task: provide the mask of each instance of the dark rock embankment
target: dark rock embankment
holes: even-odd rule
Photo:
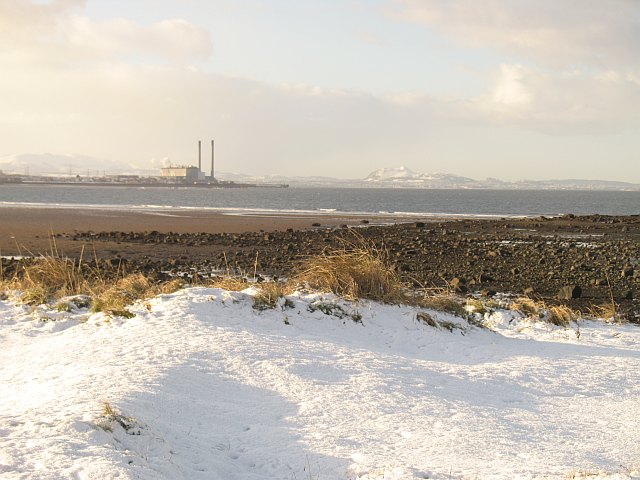
[[[640,321],[640,216],[613,217],[597,215],[577,217],[570,215],[554,218],[429,221],[361,228],[331,228],[315,227],[304,230],[231,234],[151,232],[77,232],[58,235],[60,239],[92,245],[98,257],[115,265],[126,261],[127,269],[166,274],[196,274],[201,278],[218,272],[268,275],[278,277],[289,277],[301,258],[352,242],[367,241],[386,251],[391,261],[406,280],[420,287],[448,287],[463,293],[479,292],[488,296],[496,292],[507,292],[539,298],[551,303],[565,303],[579,309],[611,302],[612,297],[632,318]]]

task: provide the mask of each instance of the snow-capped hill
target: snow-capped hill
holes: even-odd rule
[[[392,168],[382,168],[375,171],[369,174],[364,180],[369,182],[378,181],[401,180],[413,179],[421,175],[416,173],[404,166]]]
[[[415,186],[421,186],[433,188],[446,188],[467,187],[476,186],[477,181],[469,178],[445,173],[418,173],[411,170],[404,166],[392,168],[381,168],[369,174],[363,181],[370,183]]]

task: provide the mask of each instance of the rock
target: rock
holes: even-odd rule
[[[455,291],[458,292],[463,293],[467,291],[466,283],[465,279],[459,277],[455,277],[449,282],[449,286]]]
[[[121,265],[125,265],[127,263],[127,259],[125,258],[113,258],[108,260],[107,261],[107,262],[110,266],[115,267],[117,267]]]
[[[627,266],[623,268],[621,272],[621,277],[630,277],[634,276],[634,268],[629,266]]]
[[[568,285],[560,288],[560,289],[556,297],[561,300],[568,300],[580,298],[582,294],[582,287],[575,285]]]
[[[486,283],[495,282],[495,278],[485,273],[482,273],[478,278],[478,283]]]
[[[418,228],[423,228],[425,227],[425,223],[423,222],[415,222],[415,227]]]

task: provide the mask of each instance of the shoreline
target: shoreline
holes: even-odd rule
[[[129,269],[157,275],[190,275],[195,272],[200,279],[221,271],[239,274],[256,270],[263,275],[280,278],[290,276],[302,258],[361,241],[387,253],[392,265],[407,282],[431,288],[450,288],[455,284],[461,293],[491,295],[496,292],[522,295],[531,290],[539,299],[555,302],[560,289],[574,284],[582,287],[582,298],[568,301],[570,305],[582,307],[609,303],[613,294],[616,301],[640,320],[640,216],[609,216],[605,215],[484,219],[474,218],[454,218],[340,215],[335,212],[324,212],[320,215],[226,214],[217,212],[179,209],[159,212],[101,209],[9,207],[0,207],[0,257],[54,255],[90,260],[99,259],[117,265],[125,262]]]
[[[427,219],[419,216],[367,215],[332,212],[274,214],[270,212],[247,211],[243,213],[192,208],[152,207],[128,208],[63,206],[55,205],[40,206],[30,205],[0,205],[0,256],[21,255],[25,250],[38,255],[51,250],[51,235],[109,231],[132,232],[171,232],[181,234],[238,234],[254,232],[271,232],[325,228],[336,228],[344,226],[386,225],[419,221],[437,221],[443,219],[436,217]],[[60,239],[56,239],[56,243],[72,256],[77,249]]]
[[[431,220],[435,221],[465,219],[516,219],[541,217],[537,214],[487,213],[451,213],[441,212],[437,213],[425,212],[383,211],[372,212],[362,211],[343,211],[335,209],[300,210],[291,209],[287,210],[252,208],[222,207],[201,207],[150,205],[124,205],[107,204],[103,205],[91,204],[57,204],[0,202],[0,214],[3,209],[48,210],[92,211],[131,212],[160,215],[170,213],[185,215],[194,212],[199,215],[257,216],[261,217],[306,218],[325,217],[330,219],[334,217],[344,218],[377,219],[386,219],[395,223],[404,220],[409,222],[419,220],[426,221]],[[551,218],[563,215],[558,213],[542,215]]]

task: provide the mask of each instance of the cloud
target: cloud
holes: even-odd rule
[[[98,21],[79,14],[85,1],[77,0],[58,0],[45,4],[37,4],[24,0],[4,0],[0,5],[0,53],[14,60],[71,64],[77,61],[97,60],[102,61],[122,61],[132,55],[152,55],[164,60],[185,62],[209,56],[212,50],[209,32],[182,19],[169,19],[148,25],[141,24],[120,18]]]
[[[565,0],[561,1],[547,0],[525,1],[503,0],[487,0],[480,2],[473,0],[394,0],[393,15],[406,21],[422,23],[443,32],[465,46],[480,48],[489,48],[523,56],[549,66],[560,67],[586,65],[610,69],[639,68],[640,62],[637,47],[640,43],[640,22],[638,1],[634,0]]]
[[[640,55],[636,54],[640,41],[640,8],[636,0],[565,0],[561,2],[549,0],[525,1],[503,0],[394,0],[393,15],[401,20],[418,23],[440,31],[461,45],[471,49],[488,49],[503,56],[505,61],[492,72],[492,85],[486,93],[472,100],[477,109],[475,116],[489,122],[505,123],[556,134],[573,134],[587,131],[596,135],[640,126],[640,115],[635,107],[640,99]]]
[[[402,92],[379,96],[357,91],[321,88],[315,85],[273,84],[190,69],[189,60],[208,55],[212,46],[207,32],[184,20],[170,19],[146,25],[119,18],[97,21],[82,15],[83,2],[68,0],[44,4],[0,0],[0,28],[0,48],[0,143],[4,152],[76,152],[140,166],[159,165],[166,157],[174,163],[197,162],[196,140],[216,138],[216,154],[221,170],[298,175],[327,173],[343,177],[356,177],[378,167],[404,163],[415,169],[457,171],[466,175],[500,175],[499,171],[488,172],[476,158],[509,157],[522,151],[521,146],[504,140],[502,127],[516,125],[518,132],[530,130],[561,134],[610,132],[639,124],[639,114],[632,107],[640,103],[640,74],[617,68],[537,68],[526,62],[505,62],[492,73],[493,86],[475,98],[434,96],[421,92]],[[535,147],[526,149],[533,158]],[[146,61],[150,54],[157,61]]]
[[[370,31],[361,29],[354,32],[354,36],[361,42],[366,44],[375,46],[379,46],[383,45],[381,38],[376,34]]]
[[[496,73],[493,90],[477,99],[479,108],[496,121],[518,125],[553,134],[571,134],[588,132],[592,134],[606,134],[630,128],[638,128],[640,124],[640,113],[636,107],[640,102],[640,85],[633,75],[610,71],[587,74],[580,70],[548,73],[518,65],[503,64]]]

